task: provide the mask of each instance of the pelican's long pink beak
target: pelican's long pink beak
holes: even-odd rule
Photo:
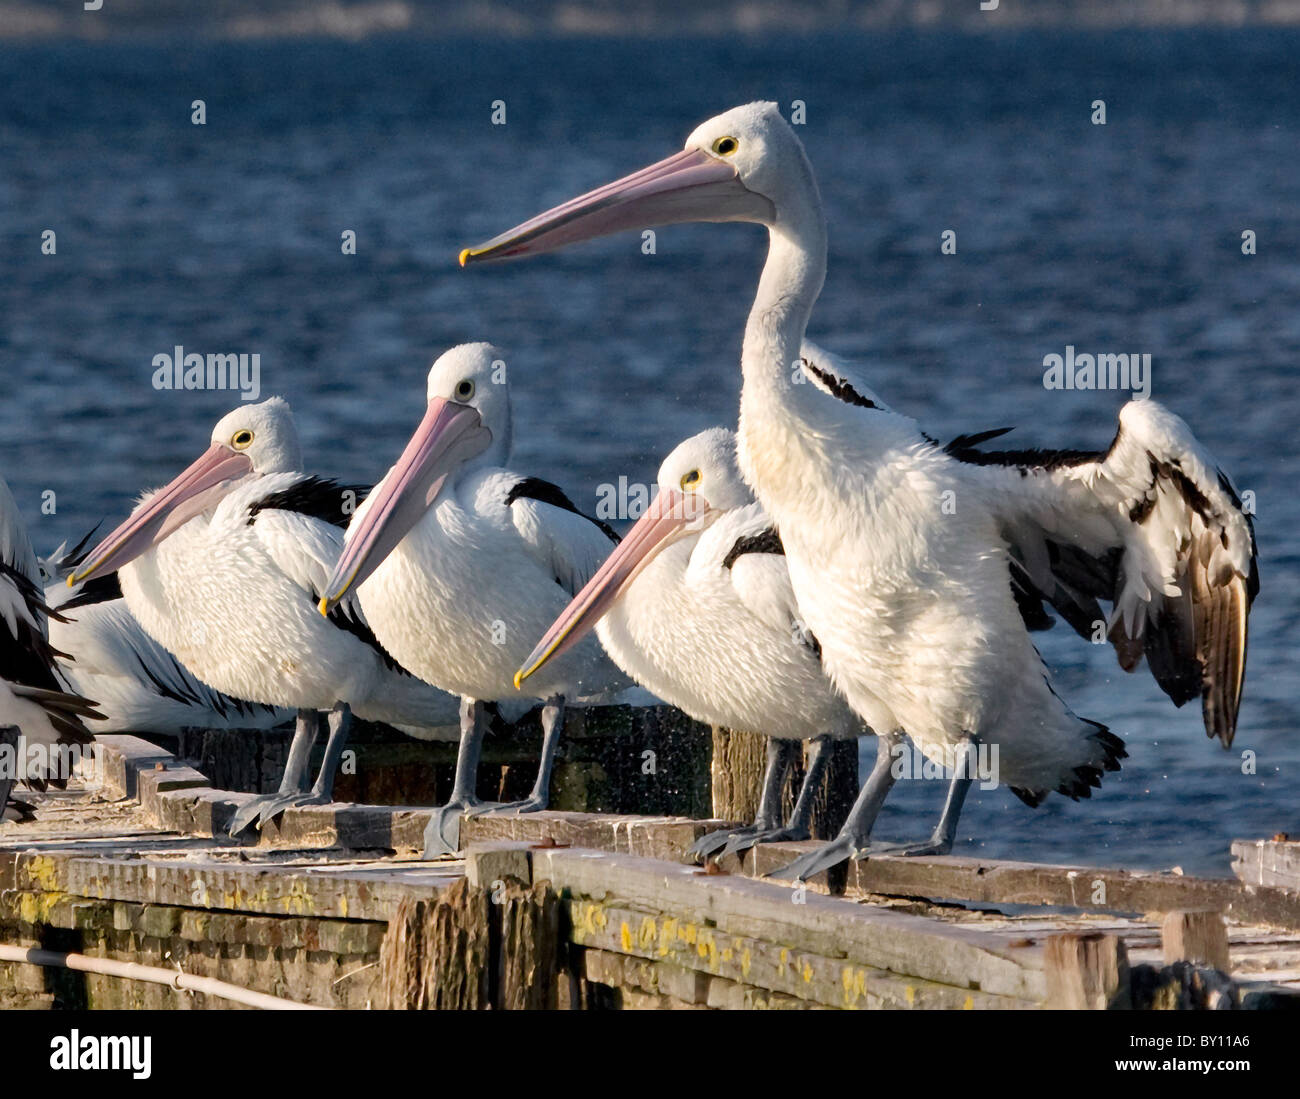
[[[396,464],[367,502],[365,511],[348,530],[345,546],[318,606],[324,616],[354,586],[363,582],[401,541],[427,511],[448,475],[460,464],[485,450],[493,438],[473,407],[435,397],[429,401],[427,411]]]
[[[460,252],[460,265],[537,254],[625,230],[696,221],[764,221],[775,217],[770,201],[745,188],[732,165],[699,149],[687,149],[620,179],[571,200],[529,220],[483,244]]]
[[[222,444],[213,443],[206,452],[164,488],[139,505],[123,523],[109,534],[90,552],[79,569],[68,576],[67,584],[74,586],[96,573],[115,571],[165,539],[187,521],[210,507],[232,488],[234,482],[252,472],[252,464],[246,454],[237,452]]]
[[[709,509],[702,497],[662,488],[646,511],[547,632],[517,672],[514,681],[517,688],[547,662],[572,648],[599,620],[620,597],[641,570],[670,539],[688,523],[701,516]]]

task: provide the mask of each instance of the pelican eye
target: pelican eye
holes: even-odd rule
[[[697,469],[693,469],[682,476],[680,483],[681,488],[686,491],[695,491],[698,487],[702,479],[701,472]]]
[[[454,396],[457,401],[464,402],[469,400],[473,397],[475,390],[475,386],[473,380],[469,379],[462,379],[456,386],[454,390]]]
[[[237,450],[243,450],[248,448],[252,444],[254,437],[254,431],[247,429],[241,429],[234,434],[230,441],[230,445]]]
[[[716,154],[722,156],[729,156],[733,154],[737,151],[739,143],[737,139],[733,136],[722,136],[715,140],[712,146],[712,151]]]

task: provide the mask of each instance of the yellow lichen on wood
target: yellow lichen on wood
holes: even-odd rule
[[[46,856],[34,855],[25,863],[25,871],[36,887],[45,892],[59,892],[59,882],[56,863],[53,859]]]

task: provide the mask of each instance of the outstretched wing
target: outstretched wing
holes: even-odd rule
[[[1046,617],[1041,602],[1049,602],[1082,636],[1089,637],[1103,619],[1123,669],[1133,671],[1145,655],[1154,678],[1177,706],[1201,695],[1206,732],[1229,747],[1235,732],[1245,672],[1248,612],[1259,587],[1253,526],[1231,484],[1182,419],[1150,400],[1129,402],[1120,412],[1117,434],[1106,452],[1056,451],[979,452],[969,438],[948,445],[947,452],[968,465],[973,482],[986,491],[988,505],[999,520],[1014,559],[1012,584],[1027,623]],[[1111,604],[1110,617],[1103,616],[1099,601]]]

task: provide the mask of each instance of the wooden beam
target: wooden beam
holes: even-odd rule
[[[1300,896],[1300,840],[1291,839],[1285,834],[1279,834],[1269,840],[1237,840],[1232,842],[1233,871],[1237,878],[1248,885],[1274,887],[1288,890]]]
[[[1217,910],[1234,921],[1300,931],[1300,895],[1270,886],[1248,887],[1233,879],[1205,879],[1164,872],[1120,870],[1094,867],[1045,864],[949,856],[945,857],[874,857],[851,865],[845,892],[852,896],[872,894],[1003,904],[1047,905],[1091,911],[1137,914],[1185,909]],[[759,875],[785,865],[814,845],[806,844],[762,844],[745,863],[746,872]]]
[[[726,934],[777,942],[790,949],[948,985],[1034,1001],[1043,998],[1041,947],[993,944],[987,936],[922,917],[864,906],[737,875],[711,875],[690,866],[619,855],[594,858],[588,850],[534,849],[533,872],[535,881],[549,880],[557,891],[598,901],[617,897],[618,903],[710,926]],[[667,934],[658,923],[654,934]]]

